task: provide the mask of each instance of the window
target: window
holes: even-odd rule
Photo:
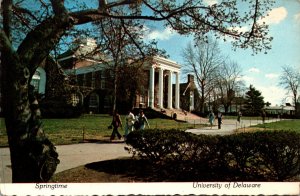
[[[97,108],[98,106],[98,95],[95,93],[94,93],[90,95],[89,106],[93,108]]]
[[[91,85],[92,88],[95,88],[95,72],[92,72],[92,76]]]
[[[36,71],[32,78],[30,83],[34,88],[34,92],[38,92],[37,93],[39,92],[40,78],[40,73],[37,71]]]
[[[31,82],[31,84],[34,88],[34,92],[37,92],[38,94],[39,90],[39,86],[40,80],[38,79],[32,79]]]
[[[101,79],[100,87],[101,89],[105,89],[105,79]]]
[[[104,98],[104,102],[103,105],[104,103],[104,108],[107,108],[105,109],[110,108],[110,98],[106,95]]]
[[[140,98],[140,103],[145,103],[145,97],[141,95]]]
[[[74,93],[71,95],[71,102],[73,107],[74,105],[74,107],[78,105],[80,100],[78,95]]]

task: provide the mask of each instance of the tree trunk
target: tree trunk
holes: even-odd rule
[[[229,110],[229,105],[225,104],[224,105],[225,114],[227,114]]]
[[[31,75],[29,69],[20,62],[17,55],[10,55],[14,53],[4,53],[2,57],[2,86],[1,90],[3,105],[3,110],[8,138],[11,158],[12,176],[12,182],[39,182],[48,181],[54,173],[59,162],[57,153],[53,144],[46,137],[41,126],[40,113],[38,103],[33,93],[33,88],[30,84]]]
[[[115,112],[117,108],[117,90],[118,86],[117,84],[118,80],[117,75],[118,77],[117,69],[117,65],[115,65],[114,72],[114,79],[113,83],[114,87],[113,96],[113,111],[111,112]]]
[[[200,106],[200,111],[203,115],[204,114],[204,110],[205,96],[205,89],[204,84],[202,84],[201,91]]]

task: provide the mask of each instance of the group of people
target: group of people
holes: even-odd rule
[[[212,130],[213,123],[214,125],[215,116],[213,112],[214,111],[211,111],[208,116],[209,122]],[[219,110],[217,115],[218,123],[218,129],[221,129],[222,119],[223,116],[221,112]],[[242,114],[239,110],[237,113],[237,121],[240,123],[242,115]]]
[[[212,130],[213,123],[214,125],[215,116],[213,112],[214,111],[211,111],[208,116],[209,122]],[[221,129],[222,119],[223,116],[221,112],[219,110],[217,116],[218,125],[218,129]]]
[[[131,110],[129,110],[125,118],[125,132],[124,136],[125,140],[127,136],[131,131],[137,130],[138,131],[142,131],[144,130],[146,125],[150,128],[149,122],[148,122],[147,118],[144,113],[143,110],[140,110],[138,115],[135,116]],[[116,135],[120,140],[122,137],[118,130],[119,127],[123,128],[123,126],[120,115],[119,116],[118,111],[114,111],[113,116],[112,122],[110,126],[113,128],[112,134],[111,135],[110,140],[114,140]]]

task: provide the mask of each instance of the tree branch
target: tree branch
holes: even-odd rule
[[[11,23],[10,20],[11,22],[12,12],[12,0],[3,0],[2,4],[3,8],[2,7],[3,11],[3,28],[6,35],[9,41],[10,39],[11,41],[11,26],[10,28]]]
[[[53,10],[55,14],[55,15],[59,16],[57,15],[66,15],[67,13],[67,11],[64,5],[64,0],[50,0],[52,5]]]
[[[11,43],[7,35],[4,31],[5,30],[0,29],[0,49],[1,53],[4,52],[5,52],[6,56],[7,54],[7,52],[12,53],[13,53]]]

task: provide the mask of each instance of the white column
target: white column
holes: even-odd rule
[[[163,86],[164,77],[163,73],[164,71],[161,67],[159,70],[159,86],[158,99],[158,103],[160,108],[163,108],[163,88],[164,84]]]
[[[176,74],[176,79],[175,94],[175,107],[176,109],[180,109],[180,87],[179,80],[180,74],[178,71]]]
[[[150,68],[150,72],[149,85],[149,106],[150,108],[154,108],[154,67],[151,66]]]
[[[169,71],[168,80],[168,108],[171,109],[172,109],[172,71]]]

